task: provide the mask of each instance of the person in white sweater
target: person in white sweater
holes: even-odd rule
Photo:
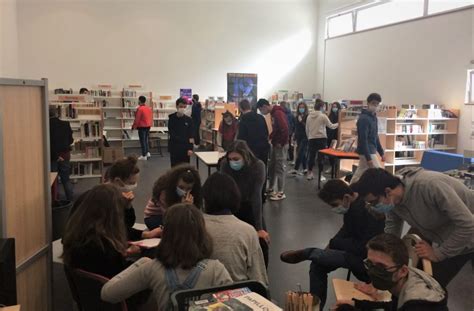
[[[209,259],[213,251],[213,244],[212,239],[206,230],[203,216],[201,211],[191,204],[181,203],[173,206],[166,212],[161,242],[156,250],[156,259],[142,258],[127,269],[117,275],[104,285],[101,292],[101,299],[107,302],[114,303],[122,301],[136,293],[151,288],[159,310],[168,310],[170,294],[178,290],[213,287],[232,283],[232,279],[223,264],[216,260]]]
[[[331,129],[335,129],[338,127],[338,123],[333,124],[329,119],[325,112],[325,103],[321,100],[318,99],[314,107],[315,111],[311,112],[308,116],[306,122],[306,132],[308,139],[308,148],[309,152],[308,163],[308,170],[307,179],[310,180],[314,179],[313,169],[315,162],[315,157],[318,155],[318,167],[321,172],[323,169],[323,161],[322,157],[319,157],[318,154],[319,150],[327,148],[327,138],[326,127]]]
[[[257,233],[254,227],[240,220],[232,214],[239,210],[241,197],[239,189],[235,181],[230,176],[220,172],[216,172],[207,179],[202,189],[202,195],[204,200],[205,212],[204,216],[206,227],[214,242],[214,248],[211,258],[216,259],[223,263],[231,276],[234,282],[250,280],[256,280],[268,287],[268,279],[263,254],[259,242]]]

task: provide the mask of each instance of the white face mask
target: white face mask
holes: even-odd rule
[[[185,112],[186,108],[178,108],[177,110],[178,114],[179,114],[183,115]]]
[[[138,185],[139,184],[135,183],[133,184],[126,184],[123,188],[123,190],[128,191],[132,191],[136,189]]]

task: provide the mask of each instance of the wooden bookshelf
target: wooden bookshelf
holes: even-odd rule
[[[202,111],[201,120],[200,130],[201,138],[201,145],[205,146],[208,149],[217,150],[218,144],[217,138],[219,126],[222,120],[222,114],[227,111],[231,112],[234,116],[238,116],[238,109],[236,104],[232,103],[227,103],[222,100],[215,100],[211,98],[205,101],[205,106]]]
[[[153,114],[153,125],[150,136],[152,138],[156,137],[160,138],[162,143],[165,142],[167,146],[168,142],[168,125],[169,115],[176,112],[176,102],[171,95],[159,95],[156,100],[152,102]]]

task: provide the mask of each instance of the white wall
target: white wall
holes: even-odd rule
[[[470,61],[474,59],[473,38],[473,22],[474,8],[396,25],[332,39],[326,41],[326,57],[323,63],[324,79],[320,85],[324,85],[323,93],[326,100],[349,99],[363,99],[372,91],[380,92],[385,103],[390,105],[439,103],[451,108],[461,109],[461,117],[459,129],[458,151],[461,152],[465,149],[474,149],[474,141],[470,139],[470,127],[473,115],[472,106],[464,106],[466,79],[466,70],[471,67]]]
[[[167,1],[162,0],[114,1],[97,0],[67,1],[43,1],[19,0],[18,8],[21,72],[24,76],[36,78],[49,77],[51,87],[73,87],[90,86],[95,83],[108,82],[120,87],[132,82],[139,82],[160,94],[177,95],[180,87],[189,87],[203,95],[226,95],[226,73],[231,72],[246,72],[259,74],[259,97],[280,89],[300,90],[309,95],[315,91],[316,77],[317,7],[314,0],[291,0],[279,1],[257,0],[189,0]]]
[[[17,78],[18,76],[18,43],[17,20],[17,0],[0,0],[0,77]]]

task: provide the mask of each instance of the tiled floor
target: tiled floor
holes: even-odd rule
[[[279,259],[279,254],[285,250],[313,246],[324,247],[341,226],[342,220],[340,216],[330,212],[328,208],[317,198],[317,187],[316,181],[309,182],[301,177],[288,177],[286,191],[287,199],[280,202],[267,203],[264,208],[264,213],[269,232],[271,236],[269,274],[272,297],[282,306],[284,302],[284,293],[288,290],[297,290],[300,283],[304,291],[308,289],[309,285],[308,271],[310,262],[296,265],[283,264]],[[148,161],[140,162],[141,174],[138,188],[135,194],[134,208],[137,214],[137,222],[143,222],[143,212],[145,205],[151,194],[151,190],[154,182],[163,172],[169,168],[169,161],[166,157],[154,157]],[[459,311],[474,310],[473,293],[473,267],[468,263],[451,283],[448,288],[450,310]],[[54,269],[55,310],[72,310],[72,302],[63,273],[61,264],[55,262]],[[75,186],[76,195],[92,186],[95,182],[81,182]],[[347,270],[340,270],[330,274],[330,279],[334,277],[345,278]],[[334,294],[330,285],[326,309],[334,303]],[[203,182],[207,176],[207,170],[204,165],[200,165],[200,171]]]

